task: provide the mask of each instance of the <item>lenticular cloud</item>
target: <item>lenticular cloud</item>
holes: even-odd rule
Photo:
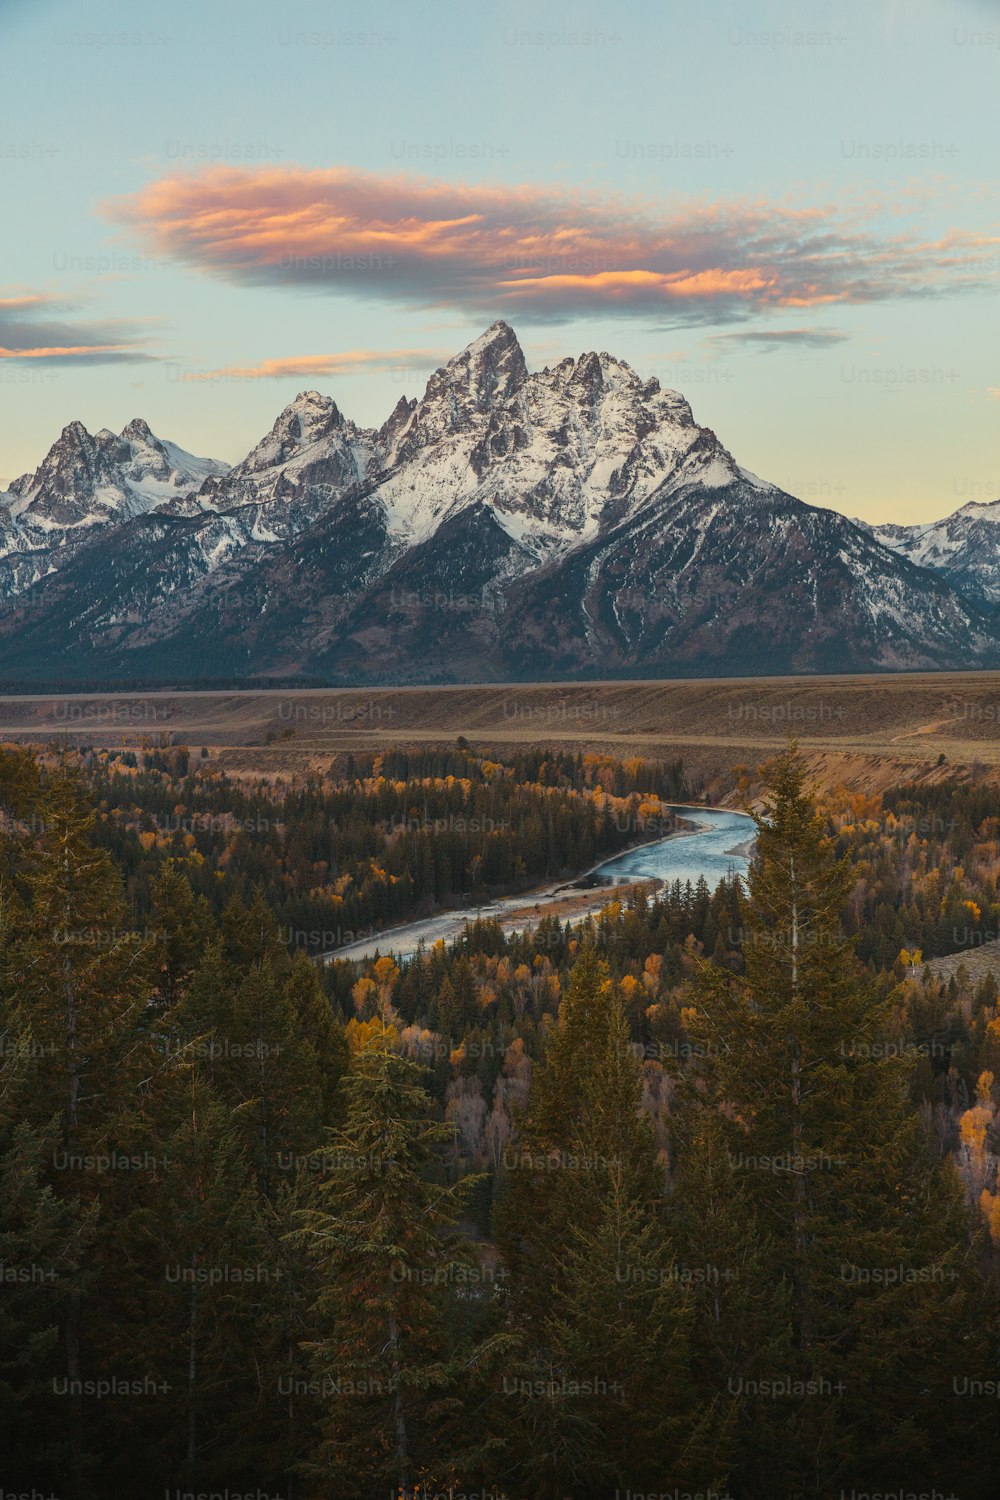
[[[993,242],[954,234],[936,242],[878,232],[879,208],[868,201],[862,209],[742,200],[640,203],[529,186],[470,185],[365,173],[346,168],[315,170],[286,167],[254,170],[225,168],[163,178],[105,209],[160,254],[236,280],[330,290],[421,306],[447,305],[546,320],[609,311],[680,322],[730,322],[760,311],[871,301],[981,284],[995,254]]]

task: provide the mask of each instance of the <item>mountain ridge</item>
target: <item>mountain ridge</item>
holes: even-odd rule
[[[499,320],[431,375],[421,399],[402,397],[380,428],[361,428],[319,391],[301,391],[241,462],[231,466],[187,454],[136,419],[118,435],[69,424],[34,474],[17,480],[0,502],[0,680],[65,670],[117,680],[277,675],[340,682],[490,680],[948,668],[1000,662],[1000,642],[989,597],[970,597],[890,535],[789,495],[741,467],[712,430],[697,423],[687,400],[608,353],[591,351],[530,373],[513,328]]]
[[[990,502],[971,501],[937,521],[910,525],[890,523],[870,527],[872,534],[893,551],[937,572],[958,591],[988,607],[1000,605],[1000,499]]]

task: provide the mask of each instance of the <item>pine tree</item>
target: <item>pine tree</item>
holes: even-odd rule
[[[264,1195],[269,1197],[276,1188],[276,1163],[283,1157],[305,1153],[322,1128],[324,1095],[317,1056],[311,1042],[301,1036],[293,998],[272,973],[261,967],[243,978],[232,998],[230,1035],[225,1044],[227,1055],[217,1073],[221,1095],[230,1102]]]
[[[64,1324],[69,1302],[82,1296],[88,1282],[82,1270],[95,1232],[96,1204],[85,1210],[75,1201],[59,1199],[45,1180],[57,1128],[37,1128],[22,1119],[26,1092],[32,1088],[34,1045],[29,1032],[14,1033],[0,1014],[0,1429],[4,1434],[3,1473],[7,1484],[39,1493],[49,1491],[73,1458],[66,1445],[62,1404],[54,1391],[63,1366],[59,1327]]]
[[[516,1147],[506,1153],[512,1169],[500,1186],[497,1219],[498,1236],[525,1320],[543,1316],[549,1304],[551,1268],[558,1264],[583,1193],[590,1198],[591,1173],[614,1154],[621,1159],[635,1190],[653,1202],[662,1186],[651,1138],[637,1112],[637,1072],[622,1072],[621,1063],[629,1058],[627,1030],[618,1000],[612,994],[606,966],[600,962],[593,947],[587,945],[575,965],[560,1006],[559,1019],[548,1040],[543,1066],[536,1071]],[[606,1071],[613,1066],[620,1098],[609,1108]],[[600,1132],[605,1122],[612,1132],[605,1139]]]
[[[671,1117],[671,1136],[676,1159],[672,1180],[670,1224],[691,1297],[690,1377],[702,1418],[710,1424],[712,1454],[722,1491],[743,1450],[745,1403],[739,1393],[751,1383],[765,1380],[789,1363],[789,1299],[786,1288],[773,1277],[770,1241],[761,1232],[751,1204],[740,1190],[731,1150],[727,1150],[724,1116],[682,1091]],[[782,1441],[779,1414],[763,1403],[754,1413],[754,1441],[759,1449],[777,1448]]]
[[[234,994],[239,982],[239,970],[225,958],[223,939],[217,936],[209,940],[201,958],[176,1001],[157,1021],[157,1039],[160,1050],[198,1065],[201,1074],[214,1084],[218,1070],[222,1078],[226,1039],[232,1035]]]
[[[238,898],[231,902],[223,912],[221,924],[226,958],[244,971],[253,968],[271,968],[286,972],[290,963],[274,913],[258,891],[248,909]]]
[[[340,1106],[340,1085],[348,1064],[348,1047],[341,1018],[323,991],[315,964],[301,951],[295,957],[285,988],[285,998],[294,1015],[297,1035],[311,1046],[318,1064],[321,1099],[321,1122],[323,1126],[333,1126]]]
[[[280,1272],[267,1253],[258,1198],[244,1147],[228,1112],[195,1067],[182,1061],[161,1074],[146,1101],[134,1140],[157,1161],[157,1171],[145,1176],[140,1191],[118,1204],[118,1280],[104,1294],[101,1344],[108,1367],[143,1370],[155,1397],[111,1417],[104,1477],[113,1492],[138,1497],[150,1490],[258,1481],[267,1458],[256,1445],[263,1415],[277,1418],[278,1393],[263,1387],[258,1377],[262,1310],[280,1288]]]
[[[232,1111],[265,1196],[274,1196],[283,1161],[308,1152],[321,1130],[334,1116],[347,1050],[343,1032],[318,984],[315,968],[302,954],[289,967],[285,952],[264,943],[248,971],[226,956],[225,941],[210,941],[180,1000],[162,1017],[162,1043],[173,1055],[191,1060]]]
[[[821,823],[805,788],[805,766],[792,745],[771,768],[769,813],[757,819],[759,840],[742,909],[744,977],[702,965],[696,1017],[688,1027],[702,1055],[697,1078],[704,1108],[715,1112],[733,1172],[733,1214],[751,1217],[776,1288],[785,1298],[787,1329],[774,1328],[781,1361],[768,1375],[786,1395],[750,1386],[740,1429],[740,1458],[731,1481],[744,1494],[762,1494],[778,1483],[789,1498],[838,1487],[878,1488],[965,1480],[984,1482],[980,1408],[954,1395],[963,1373],[979,1370],[992,1324],[989,1299],[974,1270],[969,1227],[952,1174],[934,1162],[909,1103],[905,1062],[887,1054],[888,1008],[859,968],[840,924],[849,882],[847,867],[828,854]],[[697,1142],[687,1179],[700,1175]]]
[[[210,939],[213,927],[211,910],[205,896],[196,897],[186,876],[172,861],[168,861],[161,875],[152,881],[152,901],[151,924],[156,940],[154,963],[157,998],[160,1004],[169,1007],[176,1005],[185,991]]]
[[[453,1131],[434,1118],[430,1100],[420,1082],[421,1068],[394,1051],[395,1032],[377,1019],[354,1030],[358,1048],[344,1083],[344,1125],[331,1133],[323,1154],[328,1173],[319,1185],[319,1206],[302,1210],[294,1240],[305,1248],[323,1282],[313,1311],[323,1333],[309,1344],[322,1407],[321,1440],[306,1470],[321,1495],[329,1498],[382,1496],[390,1485],[409,1497],[418,1481],[440,1490],[449,1479],[448,1462],[437,1443],[435,1412],[458,1380],[457,1360],[448,1338],[448,1305],[464,1255],[452,1237],[467,1183],[449,1187],[435,1179],[435,1163]]]
[[[687,1389],[687,1335],[691,1302],[664,1227],[664,1180],[649,1121],[640,1115],[640,1078],[622,1005],[593,949],[586,946],[574,968],[542,1066],[536,1074],[497,1215],[500,1246],[511,1275],[510,1296],[514,1330],[523,1333],[522,1354],[504,1387],[520,1399],[509,1403],[508,1445],[521,1454],[519,1472],[534,1496],[559,1496],[582,1489],[598,1497],[635,1486],[711,1482],[711,1435],[693,1413]]]
[[[99,1201],[104,1161],[114,1161],[124,1139],[148,1052],[144,1031],[148,993],[149,947],[128,930],[119,875],[106,852],[95,847],[91,837],[94,815],[76,778],[62,767],[44,777],[5,765],[1,789],[12,798],[14,830],[4,837],[0,897],[0,1009],[15,1032],[33,1038],[33,1086],[24,1099],[25,1121],[52,1144],[44,1178],[58,1199],[92,1211]],[[113,1257],[110,1226],[96,1214],[94,1237],[79,1276],[71,1283],[60,1309],[60,1333],[69,1398],[66,1402],[67,1462],[57,1487],[73,1500],[90,1493],[86,1448],[100,1433],[101,1413],[85,1411],[82,1382],[94,1374],[84,1368],[87,1336],[83,1280]],[[28,843],[16,831],[26,817],[35,835]]]

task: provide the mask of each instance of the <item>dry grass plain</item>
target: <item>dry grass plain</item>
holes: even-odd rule
[[[1000,673],[938,674],[383,688],[31,695],[0,697],[0,739],[24,743],[138,747],[157,740],[211,749],[213,760],[235,774],[292,775],[324,770],[336,752],[450,744],[460,735],[482,749],[536,745],[620,755],[683,759],[720,801],[731,788],[734,765],[753,769],[794,733],[820,783],[874,791],[901,780],[975,776],[1000,781]]]

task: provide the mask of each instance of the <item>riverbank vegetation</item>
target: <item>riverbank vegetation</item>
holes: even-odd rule
[[[401,922],[577,874],[634,843],[662,836],[676,825],[668,805],[687,792],[679,764],[528,750],[498,761],[461,743],[451,750],[338,755],[324,773],[295,781],[232,778],[214,767],[210,758],[182,747],[83,752],[84,772],[97,815],[93,836],[124,872],[133,919],[143,924],[152,909],[152,882],[170,859],[181,862],[192,889],[219,915],[233,898],[248,902],[258,894],[272,910],[290,945],[312,953],[334,949]]]

